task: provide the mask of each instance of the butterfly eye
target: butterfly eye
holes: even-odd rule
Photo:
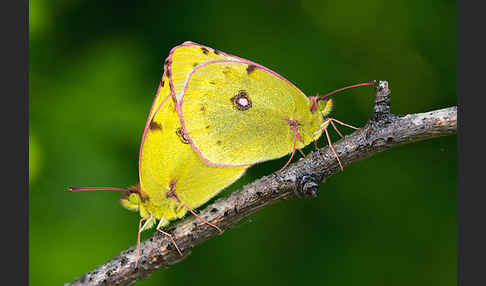
[[[135,193],[131,193],[128,198],[129,201],[134,204],[138,204],[139,202],[139,198],[137,194]]]
[[[240,90],[237,94],[237,95],[232,98],[231,97],[231,101],[237,109],[242,111],[247,110],[252,107],[252,103],[246,91],[244,90]]]
[[[176,133],[181,141],[181,142],[185,144],[189,144],[189,142],[186,137],[182,129],[179,127],[178,129],[177,127]]]

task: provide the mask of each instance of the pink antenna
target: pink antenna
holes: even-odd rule
[[[69,187],[69,192],[73,192],[90,191],[102,191],[106,190],[113,191],[129,191],[126,189],[121,188],[103,187]]]
[[[333,91],[323,96],[317,97],[318,96],[312,97],[311,98],[311,110],[317,109],[317,105],[318,101],[323,100],[324,100],[331,95],[344,90],[352,88],[361,86],[365,86],[374,85],[376,82],[376,80],[372,80],[367,82],[353,85],[344,87]]]
[[[338,92],[341,91],[352,88],[361,86],[365,86],[374,85],[376,82],[376,80],[372,80],[372,81],[367,82],[353,85],[341,88],[331,92],[323,96],[319,97],[319,100],[322,100],[333,94]]]

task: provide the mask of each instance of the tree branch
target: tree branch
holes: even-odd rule
[[[221,198],[201,211],[199,215],[216,224],[222,229],[228,229],[244,218],[272,203],[297,197],[310,197],[317,196],[319,184],[323,183],[326,178],[340,171],[337,161],[330,149],[327,146],[309,154],[303,159],[291,165],[279,174],[272,174],[259,179],[226,197]],[[336,142],[334,146],[344,167],[348,165],[393,147],[426,139],[457,133],[457,106],[425,113],[398,116],[390,113],[390,92],[387,81],[380,81],[376,89],[376,96],[373,116],[364,127]],[[180,256],[166,236],[156,232],[152,237],[142,242],[139,264],[135,269],[136,246],[132,246],[105,264],[75,280],[64,285],[133,285],[136,281],[148,278],[153,272],[161,267],[168,267],[183,260],[191,253],[191,249],[218,234],[215,229],[190,216],[169,227],[166,231],[172,234],[184,256]]]

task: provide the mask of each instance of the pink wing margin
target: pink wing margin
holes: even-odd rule
[[[140,179],[141,159],[142,153],[145,140],[150,124],[152,111],[156,108],[156,103],[157,99],[160,95],[162,79],[163,79],[166,73],[164,72],[160,83],[159,84],[153,103],[149,112],[147,120],[144,129],[140,145],[139,154],[138,167],[139,173],[139,177]],[[164,104],[169,97],[170,95],[169,93],[162,101],[160,105],[158,106],[156,111],[153,114],[152,119],[157,114],[160,109]]]
[[[285,81],[292,86],[298,91],[305,94],[291,82],[284,77],[274,71],[255,62],[214,49],[210,47],[189,41],[187,41],[177,46],[172,49],[165,61],[164,68],[164,74],[168,74],[170,88],[171,90],[170,94],[175,104],[184,134],[194,150],[204,162],[212,166],[219,167],[236,167],[251,166],[259,161],[248,164],[237,165],[216,163],[212,162],[203,155],[199,149],[194,143],[187,131],[184,121],[184,117],[182,111],[182,107],[185,91],[192,75],[194,72],[204,66],[215,63],[228,62],[238,62],[256,66],[258,68],[266,71]],[[186,84],[180,100],[177,100],[172,79],[172,56],[177,49],[181,47],[185,47],[188,46],[197,46],[222,55],[230,59],[214,60],[196,66],[188,75],[188,80],[186,80]],[[146,130],[149,123],[147,121]]]

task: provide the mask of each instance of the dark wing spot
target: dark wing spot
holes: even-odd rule
[[[175,193],[176,189],[176,187],[177,179],[174,179],[170,181],[170,184],[169,189],[166,193],[166,198],[177,198],[177,194]],[[174,211],[177,212],[178,205],[174,205]]]
[[[217,145],[221,145],[221,141],[219,139],[216,143]]]
[[[182,127],[180,127],[176,129],[176,133],[181,141],[181,142],[185,144],[189,144],[189,142],[186,137],[182,129],[180,128]]]
[[[201,47],[202,52],[206,55],[209,53],[209,50],[203,47]]]
[[[161,86],[163,87],[165,83],[163,79],[161,82]]]
[[[149,127],[152,130],[161,130],[162,128],[162,127],[159,123],[155,122],[152,118],[152,122],[151,120]]]
[[[193,67],[195,67],[200,63],[195,62],[193,65]]]
[[[206,112],[206,108],[203,104],[200,109],[200,111],[204,112],[205,110]]]
[[[230,73],[230,68],[229,67],[225,67],[223,71],[221,72],[225,75],[226,75]]]
[[[250,74],[258,67],[252,64],[250,64],[250,66],[249,64],[246,70],[248,75],[249,74]]]
[[[213,81],[209,81],[209,84],[214,85],[215,85],[217,84]]]
[[[218,55],[221,53],[219,51],[215,49],[214,52],[214,54]]]
[[[240,90],[235,96],[230,99],[234,106],[236,108],[241,111],[244,111],[250,109],[252,106],[252,102],[249,97],[247,92],[244,90]]]
[[[209,129],[210,126],[208,125],[204,128]]]

